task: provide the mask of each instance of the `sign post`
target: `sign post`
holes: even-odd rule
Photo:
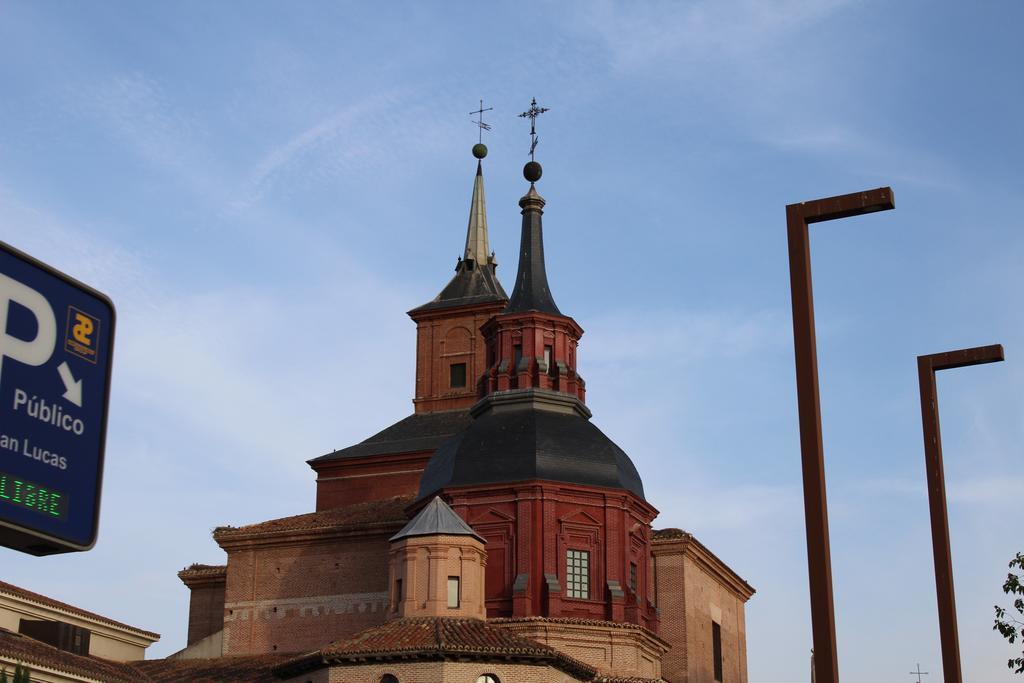
[[[0,545],[35,555],[89,550],[95,544],[98,527],[116,309],[109,297],[0,241]]]

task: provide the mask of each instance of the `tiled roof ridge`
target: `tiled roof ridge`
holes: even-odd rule
[[[443,658],[445,654],[486,657],[494,655],[520,657],[545,661],[562,669],[591,679],[598,674],[593,667],[556,649],[505,629],[491,626],[489,621],[468,617],[407,617],[366,629],[344,640],[336,641],[318,651],[303,655],[281,665],[277,670],[278,675],[293,675],[297,672],[348,662],[362,662],[368,658],[413,657]],[[431,635],[425,640],[416,641],[417,632],[405,633],[409,628],[426,627]],[[459,642],[460,636],[464,637],[478,642]],[[476,629],[472,632],[459,632],[467,628]],[[384,641],[377,644],[374,639]]]
[[[253,683],[267,683],[279,680],[273,673],[273,669],[285,661],[295,657],[295,653],[272,652],[255,655],[228,655],[212,658],[188,659],[149,659],[126,663],[135,674],[134,682],[161,683],[168,682],[189,681],[195,683],[222,683],[226,681]]]
[[[387,426],[357,443],[330,452],[307,461],[310,465],[333,460],[384,455],[407,455],[419,452],[432,452],[440,442],[461,430],[471,420],[468,412],[464,407],[454,409],[424,412],[415,412]]]
[[[226,572],[227,565],[210,565],[198,563],[194,563],[177,572],[179,577],[192,576],[218,575]]]
[[[87,677],[112,683],[138,683],[142,681],[149,681],[148,677],[140,679],[137,672],[129,665],[103,659],[98,657],[71,653],[25,635],[0,627],[0,650],[7,656],[23,664],[47,669],[73,675]],[[10,644],[23,647],[2,647],[2,640],[11,638]]]
[[[671,539],[692,537],[692,534],[676,527],[669,527],[662,529],[652,530],[652,538],[655,540]]]
[[[282,532],[290,533],[333,528],[363,528],[380,527],[407,522],[404,512],[406,505],[414,500],[413,495],[403,495],[377,500],[358,503],[347,506],[289,516],[241,526],[220,526],[215,528],[213,532],[214,539],[224,539],[255,534]],[[373,516],[369,519],[358,519],[358,513],[383,509],[386,513],[388,506],[394,507],[395,519],[381,519],[377,516]],[[287,524],[290,521],[297,522],[293,525]],[[356,519],[345,519],[345,517],[356,517]]]
[[[620,622],[578,617],[556,617],[528,616],[526,617],[500,617],[487,619],[491,623],[501,624],[511,624],[527,622],[559,623],[566,624],[598,626],[630,630],[650,631],[643,626],[629,622]]]
[[[5,594],[29,601],[38,605],[65,611],[77,616],[95,620],[108,625],[129,630],[138,634],[150,637],[154,640],[159,640],[160,634],[133,626],[46,596],[0,580],[0,594]]]

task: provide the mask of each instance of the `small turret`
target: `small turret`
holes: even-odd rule
[[[481,142],[473,146],[473,155],[477,160],[464,252],[457,260],[454,277],[433,300],[408,312],[417,325],[417,364],[414,403],[417,414],[468,408],[475,401],[479,379],[485,368],[483,337],[479,334],[480,326],[506,306],[508,297],[496,276],[497,260],[490,250],[482,162],[487,154],[487,147]]]
[[[405,527],[390,539],[391,551],[389,564],[391,616],[395,618],[418,617],[460,617],[485,618],[485,579],[486,553],[483,539],[440,498],[435,496]]]
[[[481,399],[495,392],[539,389],[566,394],[580,401],[580,408],[584,413],[585,383],[577,372],[576,353],[583,330],[572,318],[563,314],[554,301],[547,278],[544,253],[542,218],[545,201],[535,188],[544,170],[533,157],[537,144],[535,118],[548,110],[537,106],[534,99],[529,110],[520,115],[531,119],[531,160],[524,166],[523,175],[530,184],[528,191],[519,201],[523,216],[517,280],[512,295],[506,308],[482,327],[487,347],[487,370],[480,384],[478,395]]]

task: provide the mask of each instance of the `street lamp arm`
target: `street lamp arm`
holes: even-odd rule
[[[889,186],[881,188],[787,205],[787,214],[794,212],[803,218],[806,223],[814,223],[843,218],[895,208],[893,192]]]

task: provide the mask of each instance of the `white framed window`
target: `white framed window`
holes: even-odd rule
[[[568,598],[589,599],[589,551],[568,549],[566,556],[566,590]]]

